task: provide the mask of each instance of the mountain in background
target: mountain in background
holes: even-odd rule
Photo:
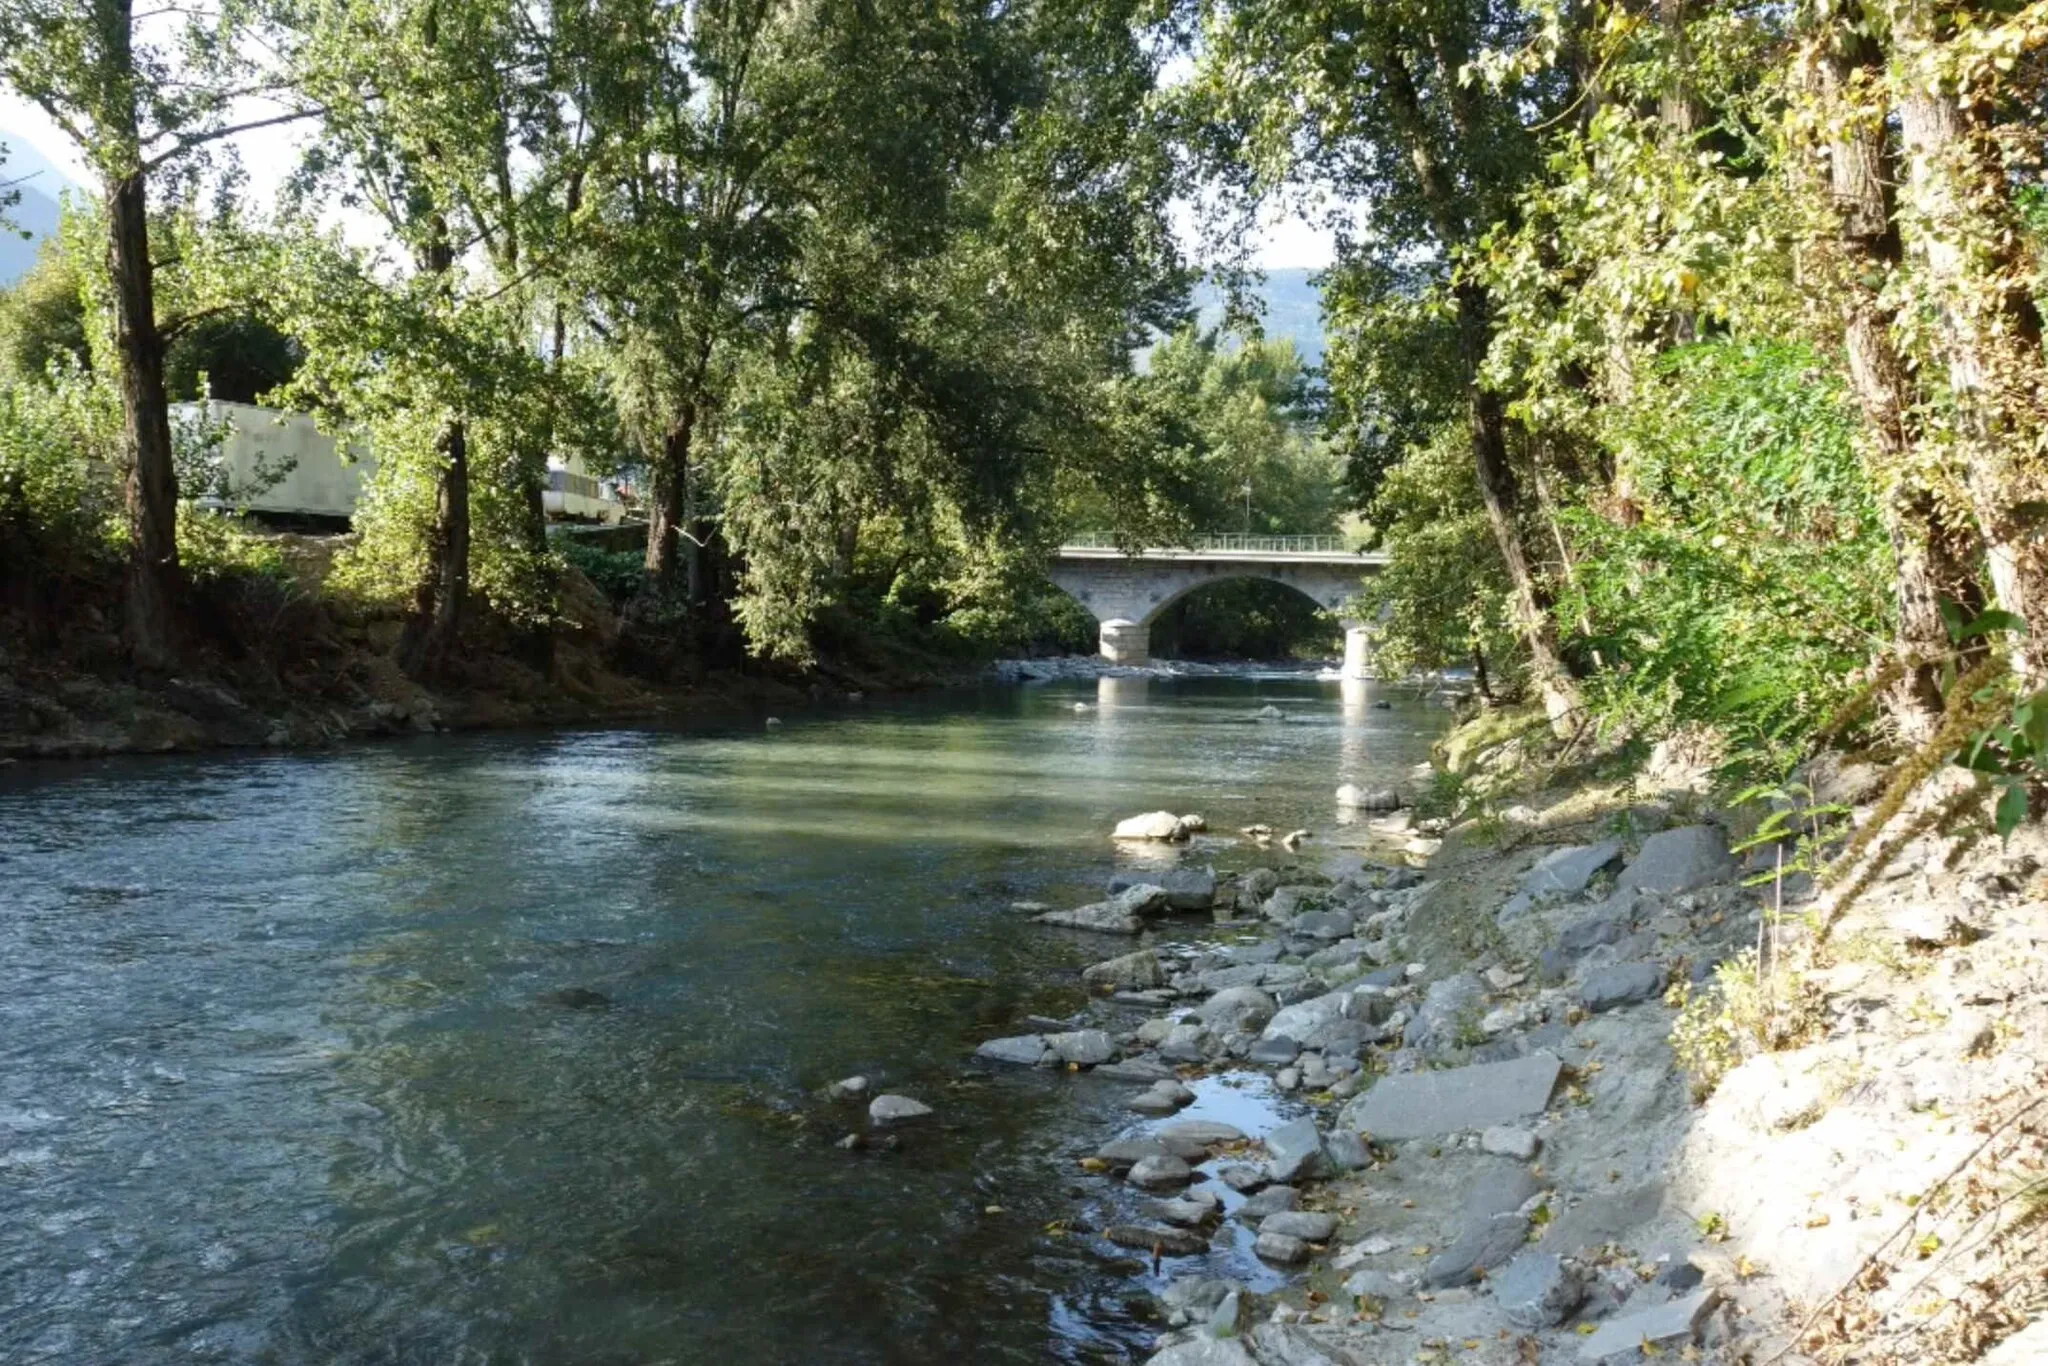
[[[1308,365],[1320,365],[1324,342],[1319,289],[1313,281],[1314,271],[1306,268],[1268,270],[1254,294],[1263,306],[1262,323],[1268,339],[1289,338]],[[1223,304],[1221,294],[1213,284],[1205,282],[1197,286],[1194,295],[1199,325],[1208,329],[1222,320]]]
[[[19,180],[25,182],[12,187],[21,194],[18,202],[3,211],[13,230],[0,230],[0,287],[11,285],[34,264],[40,239],[57,231],[59,217],[59,201],[64,190],[77,188],[66,177],[22,139],[0,128],[0,144],[6,145],[5,159],[0,161],[0,184]],[[24,240],[17,230],[26,230],[31,238]]]

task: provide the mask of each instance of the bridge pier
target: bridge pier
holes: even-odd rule
[[[1149,639],[1151,634],[1149,625],[1120,618],[1102,620],[1099,630],[1099,651],[1102,657],[1115,664],[1130,665],[1142,665],[1150,662]]]
[[[1346,619],[1342,623],[1345,632],[1343,660],[1339,676],[1346,680],[1365,680],[1372,676],[1370,664],[1370,634],[1365,623]]]

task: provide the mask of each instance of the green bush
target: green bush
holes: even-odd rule
[[[615,604],[624,604],[639,592],[644,576],[644,553],[633,550],[607,550],[571,536],[562,536],[553,541],[553,548],[568,565],[579,571]]]
[[[1846,699],[1855,672],[1888,635],[1890,557],[1875,504],[1851,444],[1855,418],[1836,372],[1804,348],[1779,344],[1710,343],[1677,349],[1611,425],[1611,441],[1634,511],[1567,509],[1560,515],[1576,560],[1557,609],[1561,628],[1587,631],[1578,645],[1603,665],[1584,683],[1588,705],[1611,729],[1654,735],[1686,721],[1714,724],[1731,734],[1738,755],[1787,757]]]
[[[81,369],[60,360],[51,366],[47,384],[15,383],[0,385],[0,533],[14,558],[44,557],[55,563],[70,555],[106,551],[119,543],[121,417],[117,395]]]

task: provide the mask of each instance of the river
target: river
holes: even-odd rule
[[[1151,1331],[1130,1308],[1157,1282],[1086,1231],[1107,1196],[1075,1160],[1134,1119],[1120,1108],[1134,1088],[1081,1076],[968,1068],[972,1047],[1033,1011],[1065,1016],[1084,1004],[1074,970],[1131,944],[1032,925],[1010,902],[1095,900],[1119,856],[1104,835],[1119,816],[1159,807],[1204,813],[1219,832],[1256,820],[1335,836],[1334,787],[1399,783],[1441,725],[1442,709],[1409,693],[1280,677],[1056,682],[697,727],[448,736],[314,753],[124,759],[0,770],[0,1362],[1112,1362],[1136,1355]],[[861,1113],[819,1098],[825,1082],[859,1072],[938,1108],[895,1152],[847,1152],[833,1145]],[[1198,1114],[1269,1103],[1207,1086]],[[1250,719],[1268,702],[1290,714],[1284,725]],[[1219,868],[1262,856],[1225,847]]]

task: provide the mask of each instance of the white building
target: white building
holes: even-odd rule
[[[351,442],[344,460],[334,437],[321,431],[309,415],[211,399],[173,405],[173,421],[194,429],[226,425],[218,456],[223,493],[200,501],[247,512],[342,519],[350,517],[376,465],[366,442]],[[617,523],[625,511],[614,482],[592,478],[579,459],[551,457],[543,502],[550,518]]]

